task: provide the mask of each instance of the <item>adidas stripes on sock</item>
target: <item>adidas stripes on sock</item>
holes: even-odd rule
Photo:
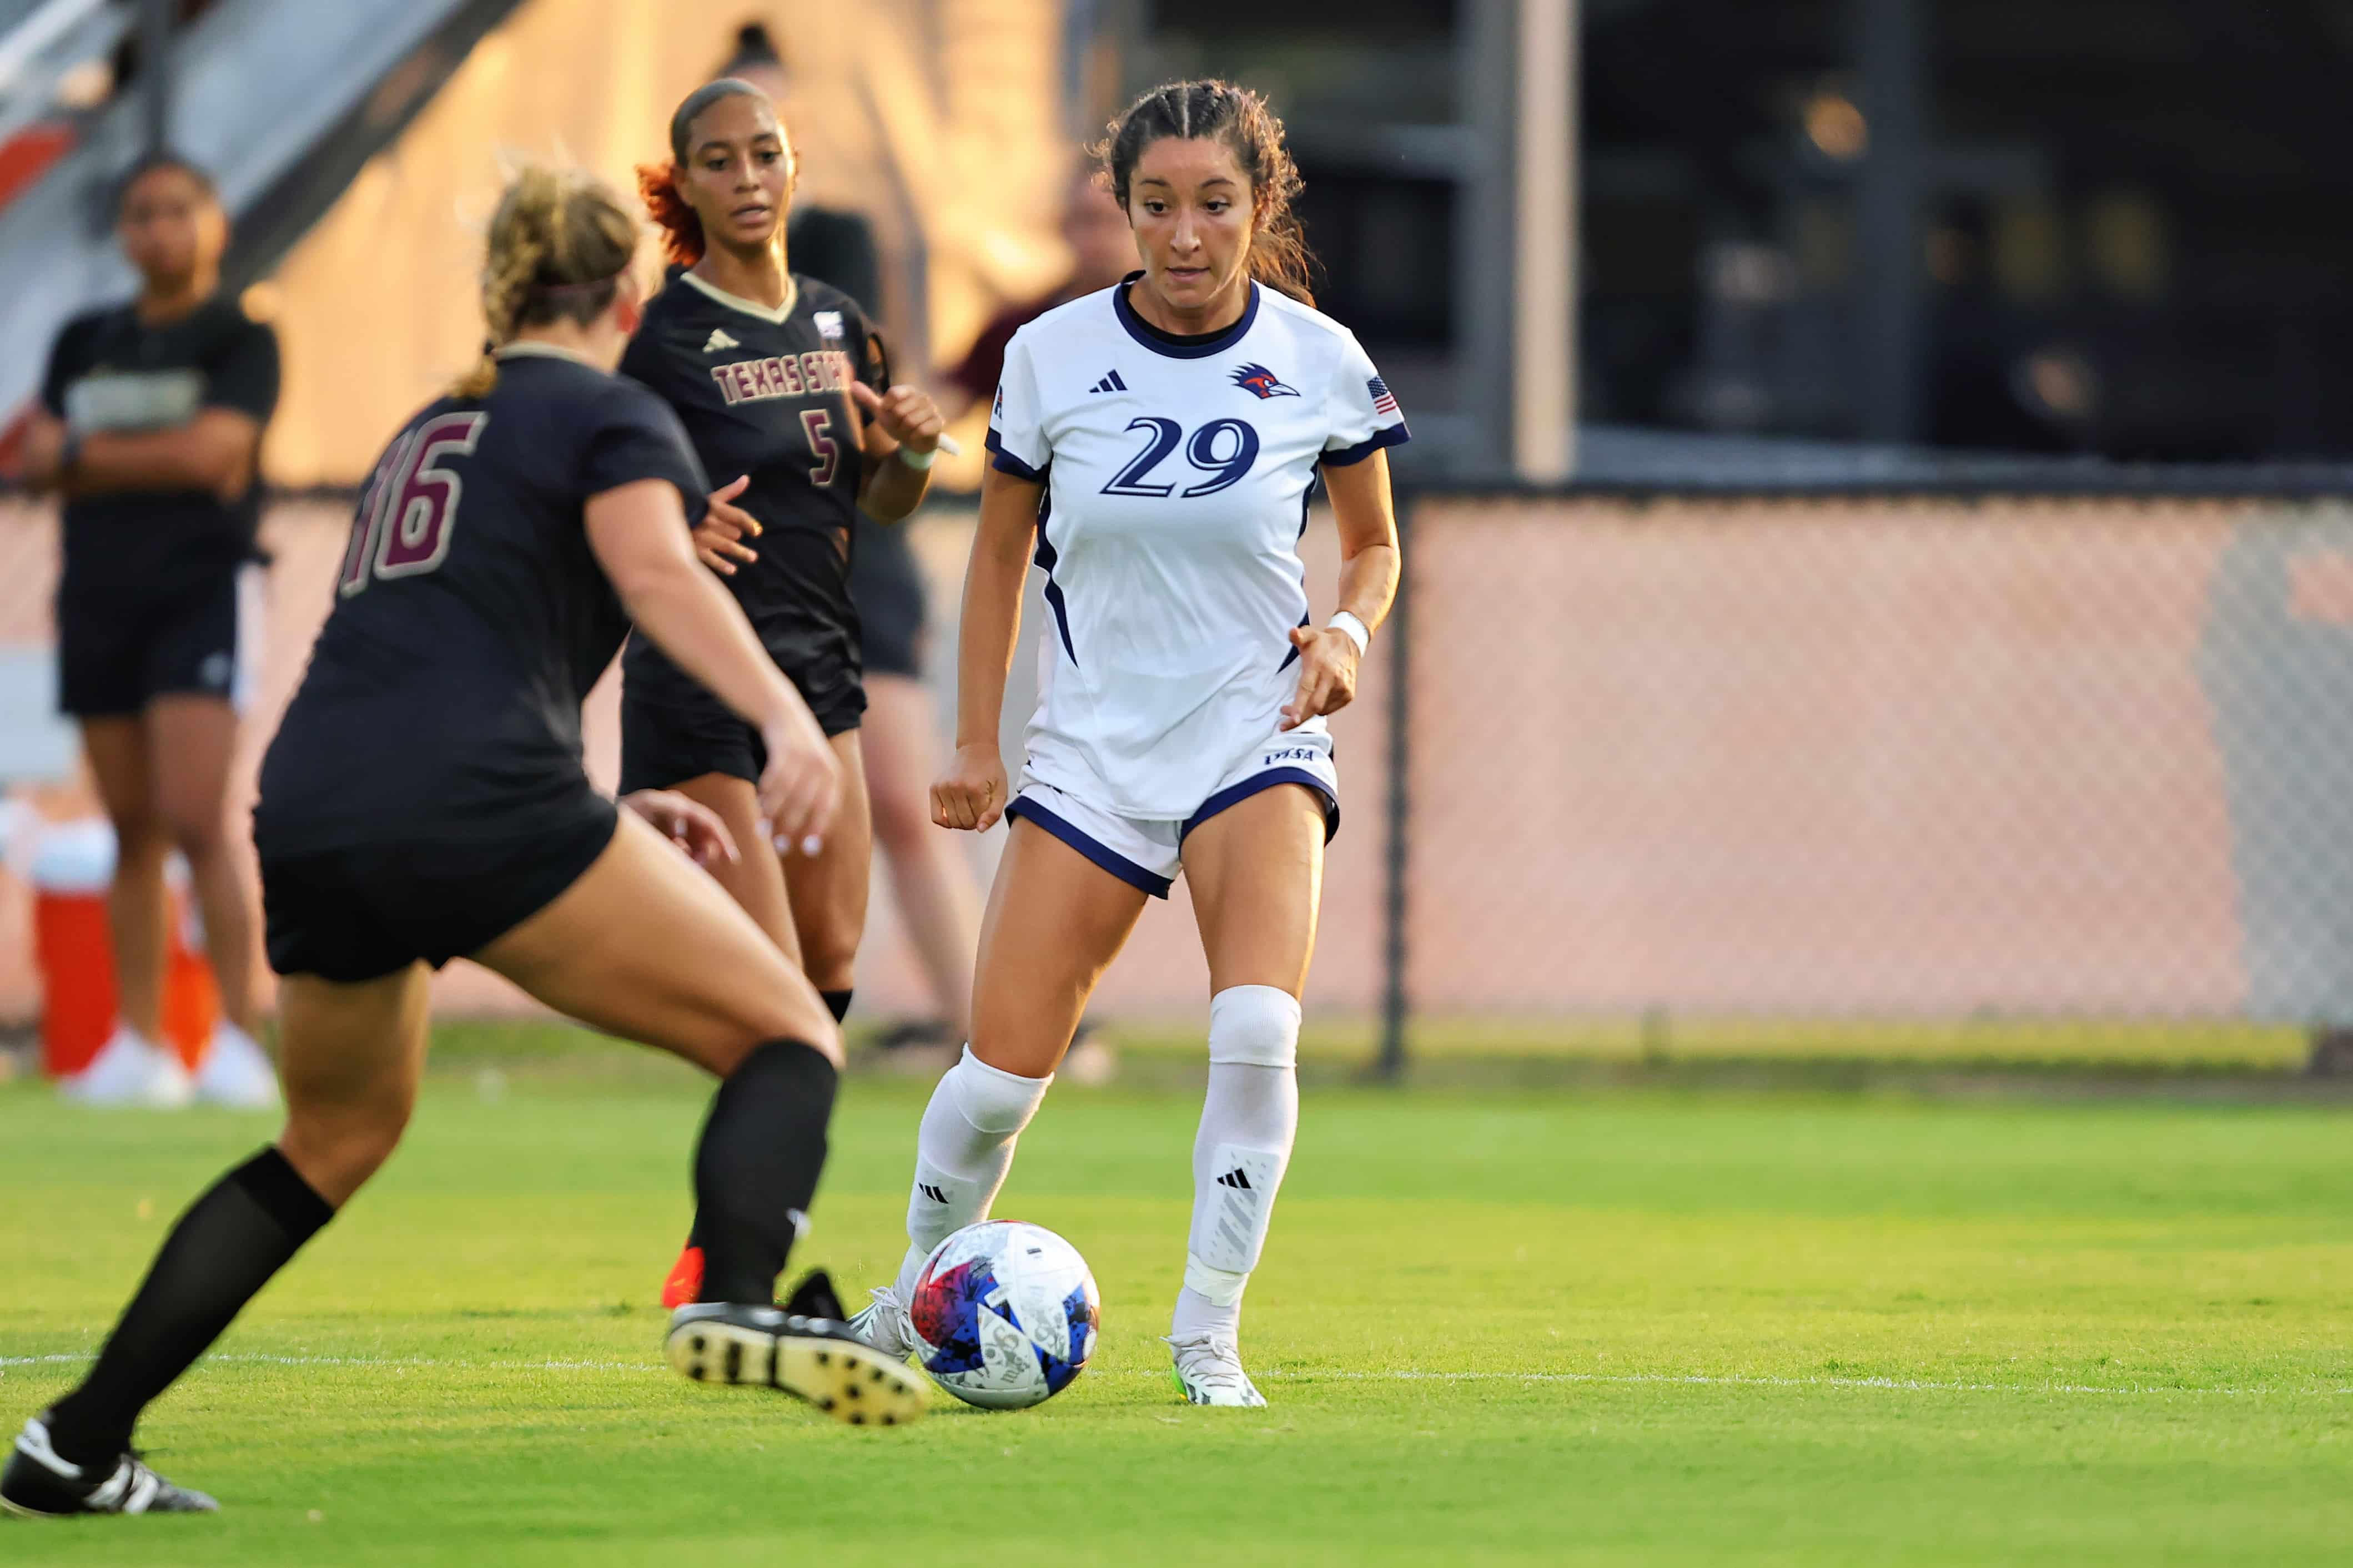
[[[838,1087],[838,1069],[824,1053],[801,1041],[783,1038],[754,1049],[716,1090],[696,1152],[692,1174],[698,1207],[692,1233],[705,1254],[701,1300],[768,1305],[813,1198],[828,1150],[827,1130]]]
[[[180,1217],[83,1383],[53,1407],[48,1423],[53,1447],[69,1463],[111,1468],[128,1446],[139,1415],[215,1342],[247,1303],[336,1213],[273,1145],[223,1176]]]
[[[1010,1167],[1018,1134],[1034,1116],[1053,1078],[1026,1079],[983,1064],[967,1047],[937,1086],[920,1125],[916,1165],[907,1219],[910,1246],[896,1284],[902,1297],[911,1290],[924,1258],[947,1236],[987,1216]]]
[[[1185,1279],[1172,1320],[1172,1333],[1237,1332],[1242,1294],[1263,1249],[1272,1207],[1294,1143],[1299,1109],[1295,1061],[1301,1015],[1298,1000],[1275,986],[1250,985],[1227,988],[1211,999],[1208,1086],[1194,1151],[1195,1199]]]

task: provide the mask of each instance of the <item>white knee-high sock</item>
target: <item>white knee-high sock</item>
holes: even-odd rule
[[[1262,1251],[1271,1211],[1295,1139],[1299,1107],[1295,1063],[1301,1013],[1299,1001],[1276,986],[1249,985],[1228,988],[1212,997],[1209,1038],[1209,1082],[1194,1152],[1195,1197],[1185,1280],[1171,1322],[1176,1338],[1208,1333],[1232,1336],[1238,1330],[1242,1293]]]
[[[922,1121],[907,1223],[910,1245],[896,1283],[902,1299],[912,1289],[924,1258],[949,1234],[987,1217],[1011,1165],[1018,1136],[1034,1116],[1052,1079],[1024,1079],[980,1062],[967,1047],[936,1088]]]

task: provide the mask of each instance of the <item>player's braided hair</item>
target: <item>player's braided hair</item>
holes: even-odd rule
[[[1114,198],[1127,210],[1134,170],[1145,148],[1164,138],[1219,140],[1229,148],[1251,184],[1253,224],[1249,265],[1254,279],[1311,306],[1314,261],[1293,206],[1303,184],[1284,142],[1282,123],[1258,92],[1222,80],[1206,79],[1166,84],[1143,96],[1109,124],[1107,137],[1089,150],[1107,174]]]
[[[586,324],[609,307],[636,249],[638,224],[607,187],[589,174],[533,165],[518,172],[502,196],[490,225],[481,277],[481,299],[487,334],[483,358],[452,388],[454,396],[480,399],[495,386],[497,374],[496,349],[512,341],[521,327],[567,319]]]
[[[670,123],[670,162],[637,165],[639,195],[650,217],[661,231],[664,258],[672,264],[691,267],[701,260],[707,247],[702,223],[680,188],[681,172],[688,157],[694,122],[712,106],[732,96],[749,95],[766,101],[766,95],[754,83],[724,76],[696,89],[681,103]],[[779,116],[779,131],[790,152],[790,138]]]

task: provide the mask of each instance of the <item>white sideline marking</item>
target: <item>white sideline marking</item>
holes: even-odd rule
[[[2353,1395],[2353,1386],[2286,1388],[1973,1383],[1878,1377],[1786,1377],[1757,1375],[1398,1370],[1376,1372],[1269,1370],[1255,1374],[1271,1380],[1362,1382],[1515,1383],[1541,1384],[1666,1385],[1776,1388],[1828,1388],[1914,1392],[2117,1396],[2141,1395],[2256,1397],[2281,1394],[2322,1397]],[[671,1371],[660,1363],[585,1361],[492,1362],[424,1358],[383,1358],[228,1352],[203,1358],[213,1363],[299,1367],[424,1368],[487,1372],[611,1372],[653,1373]],[[57,1353],[26,1357],[0,1357],[0,1367],[87,1363],[90,1353]],[[1111,1374],[1158,1380],[1166,1374],[1159,1370],[1130,1369]]]

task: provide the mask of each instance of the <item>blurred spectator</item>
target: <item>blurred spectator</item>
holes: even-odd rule
[[[59,708],[75,718],[118,847],[108,901],[121,1015],[114,1037],[69,1089],[96,1103],[179,1104],[193,1093],[256,1109],[277,1102],[276,1073],[255,1042],[256,924],[238,845],[227,830],[227,795],[252,634],[259,445],[279,397],[280,359],[276,336],[219,287],[228,222],[208,174],[181,158],[158,152],[132,170],[118,198],[117,237],[142,283],[137,299],[77,316],[60,330],[16,458],[26,483],[63,496],[63,566],[58,595]],[[159,1045],[169,914],[165,861],[174,849],[186,858],[225,1016],[192,1084],[177,1058]]]
[[[1062,235],[1073,252],[1073,269],[1061,284],[1042,297],[1006,306],[985,324],[962,361],[945,374],[952,395],[942,398],[942,407],[952,416],[993,396],[1002,370],[1006,349],[1015,332],[1045,310],[1071,300],[1113,286],[1138,267],[1137,250],[1126,218],[1090,161],[1082,163],[1071,182],[1061,226]]]

